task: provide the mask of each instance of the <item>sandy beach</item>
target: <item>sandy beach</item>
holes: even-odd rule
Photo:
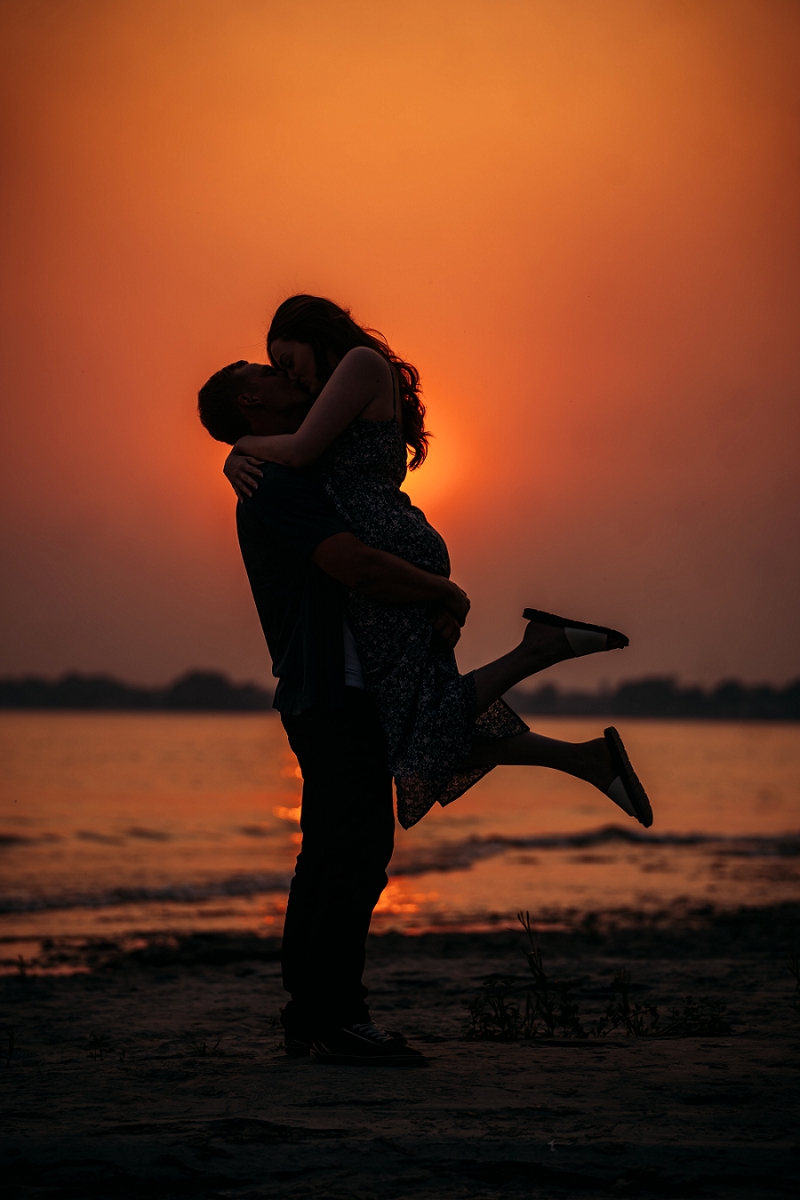
[[[725,1003],[729,1034],[637,1039],[618,1029],[603,1037],[503,1042],[469,1040],[467,1004],[491,972],[526,979],[523,932],[372,937],[367,978],[375,1019],[404,1033],[432,1059],[429,1069],[410,1071],[325,1067],[284,1057],[276,1024],[281,998],[277,940],[237,934],[140,939],[138,943],[51,943],[2,982],[3,1176],[8,1197],[316,1197],[673,1196],[775,1196],[795,1190],[800,1164],[797,1124],[800,1021],[788,958],[797,945],[797,905],[724,914],[665,914],[646,924],[625,922],[624,913],[539,937],[546,970],[578,980],[575,994],[586,1022],[602,1012],[616,968],[630,970],[632,998],[665,1016],[688,995]],[[5,943],[7,967],[15,945]]]

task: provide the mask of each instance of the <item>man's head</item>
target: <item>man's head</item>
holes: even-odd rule
[[[248,434],[269,435],[294,432],[302,422],[310,406],[310,397],[293,386],[284,373],[271,366],[239,360],[217,371],[201,388],[198,395],[198,411],[202,424],[215,439],[232,445],[241,437]]]

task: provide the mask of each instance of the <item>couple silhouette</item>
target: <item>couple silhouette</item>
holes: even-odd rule
[[[233,362],[213,375],[199,391],[199,418],[214,438],[233,446],[223,468],[237,495],[237,529],[242,556],[278,682],[274,701],[303,775],[301,818],[302,842],[288,899],[282,947],[283,982],[290,998],[281,1015],[287,1054],[324,1063],[419,1066],[429,1061],[397,1032],[384,1030],[371,1019],[362,978],[370,919],[386,880],[394,843],[393,781],[399,823],[408,829],[436,803],[449,804],[498,764],[549,767],[584,780],[645,826],[652,824],[651,806],[614,727],[588,742],[572,743],[534,734],[501,697],[516,683],[562,660],[626,647],[629,639],[614,629],[527,608],[522,641],[506,654],[468,674],[459,674],[454,651],[469,610],[469,598],[451,579],[445,541],[400,489],[407,472],[421,466],[429,447],[417,370],[392,352],[382,335],[355,322],[348,311],[323,297],[296,295],[278,306],[267,334],[268,363]]]

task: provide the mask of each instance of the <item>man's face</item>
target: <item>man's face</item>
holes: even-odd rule
[[[310,406],[310,398],[308,394],[295,387],[284,373],[275,373],[274,369],[259,363],[249,363],[235,371],[235,376],[241,385],[239,401],[251,424],[278,421],[282,428],[288,423],[298,427]]]
[[[298,402],[299,394],[295,391],[285,374],[276,374],[274,370],[263,364],[249,363],[235,371],[235,378],[240,382],[241,394],[279,411]]]

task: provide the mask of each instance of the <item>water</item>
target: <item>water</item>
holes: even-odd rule
[[[276,715],[154,715],[0,713],[0,935],[10,947],[18,938],[124,936],[143,932],[242,929],[278,934],[299,837],[300,774]],[[411,831],[399,831],[392,878],[374,919],[375,931],[494,927],[509,923],[519,908],[550,915],[626,909],[654,912],[672,906],[767,904],[800,898],[800,729],[797,725],[625,721],[621,729],[633,761],[650,793],[657,820],[648,833],[588,786],[546,770],[499,768],[448,809],[436,809]],[[551,736],[580,740],[598,734],[597,720],[537,718],[535,728]]]

